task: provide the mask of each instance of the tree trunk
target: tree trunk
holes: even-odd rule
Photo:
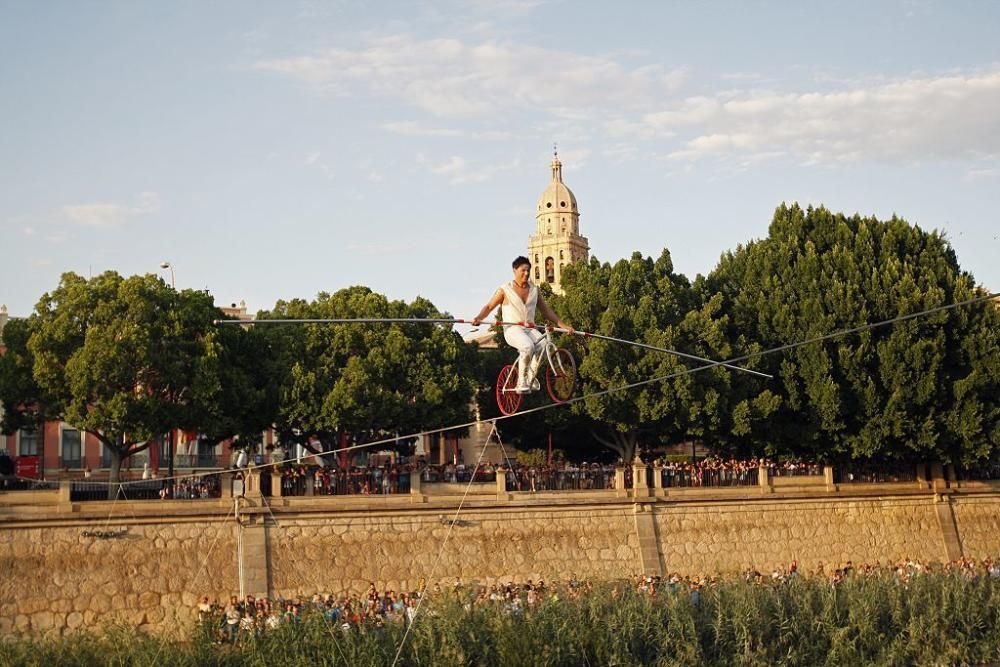
[[[611,439],[603,437],[596,432],[592,432],[592,434],[598,442],[619,454],[624,465],[629,465],[634,458],[637,448],[639,435],[639,431],[630,431],[627,433],[622,433],[615,431],[611,433]]]
[[[119,489],[119,485],[121,477],[121,467],[123,460],[122,452],[118,445],[105,442],[105,446],[110,450],[111,457],[109,473],[108,496],[108,500],[116,500]]]

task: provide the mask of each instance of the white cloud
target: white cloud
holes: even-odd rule
[[[509,162],[493,165],[482,165],[470,166],[465,159],[459,156],[452,156],[442,163],[434,163],[423,154],[418,154],[417,159],[418,163],[425,165],[431,173],[448,178],[449,184],[454,185],[481,183],[489,180],[498,173],[516,169],[520,166],[520,160],[513,160]]]
[[[67,205],[62,207],[62,213],[73,222],[80,225],[94,227],[111,227],[123,225],[133,220],[159,210],[160,202],[158,195],[153,192],[142,192],[136,196],[135,203],[131,205],[107,202]]]
[[[575,148],[570,150],[560,150],[559,155],[560,161],[564,163],[564,169],[571,171],[575,171],[585,166],[592,152],[589,148]]]
[[[687,160],[708,157],[754,157],[790,155],[807,164],[868,160],[912,162],[931,159],[974,159],[1000,156],[1000,70],[933,77],[915,78],[827,92],[776,93],[770,92],[748,92],[687,99],[677,107],[644,115],[643,120],[652,130],[672,130],[683,137],[681,146],[670,154],[674,159]]]
[[[557,138],[568,145],[605,142],[620,156],[641,148],[686,162],[710,157],[743,166],[771,158],[807,165],[869,160],[903,163],[955,159],[986,160],[1000,156],[1000,70],[995,65],[977,70],[851,81],[818,75],[804,89],[782,90],[756,72],[722,73],[717,91],[679,98],[678,91],[687,78],[687,69],[659,63],[632,65],[642,56],[594,55],[496,40],[421,39],[405,34],[366,36],[360,48],[333,48],[293,57],[259,61],[256,69],[280,73],[327,93],[352,96],[375,95],[393,99],[438,118],[473,118],[500,130],[518,121],[520,111],[545,114],[532,125],[533,134]],[[466,123],[424,124],[414,120],[400,120],[382,125],[387,132],[414,137],[509,139],[511,132],[476,132]],[[476,174],[459,180],[483,180],[488,177]],[[988,178],[989,174],[970,173],[968,178]]]
[[[393,133],[405,136],[432,137],[460,137],[465,136],[465,132],[459,129],[443,128],[428,128],[415,121],[398,121],[387,123],[382,125],[383,129]]]
[[[459,4],[464,9],[469,8],[490,15],[500,14],[505,15],[530,13],[540,6],[546,3],[542,0],[462,0]]]
[[[440,175],[446,175],[455,174],[462,171],[465,168],[466,164],[464,159],[458,156],[452,156],[447,162],[437,165],[430,165],[430,172]]]
[[[315,151],[306,155],[303,161],[304,165],[318,170],[324,174],[329,179],[334,179],[334,172],[333,168],[321,159],[321,152]]]
[[[965,175],[966,180],[972,181],[1000,177],[1000,168],[974,168],[968,170]]]
[[[588,108],[605,108],[611,103],[619,109],[637,108],[650,103],[677,89],[687,76],[683,68],[669,69],[657,64],[629,68],[612,59],[507,42],[487,41],[472,45],[456,39],[420,40],[408,35],[370,36],[363,47],[355,50],[331,48],[313,54],[256,62],[256,69],[284,74],[318,89],[340,95],[370,93],[397,98],[439,117],[475,117],[516,109],[544,110],[557,116],[584,117]]]

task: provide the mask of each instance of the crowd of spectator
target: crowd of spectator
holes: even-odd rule
[[[315,594],[311,598],[275,599],[232,596],[226,605],[203,597],[197,608],[200,623],[218,641],[235,643],[277,628],[283,624],[298,623],[311,614],[320,616],[333,627],[345,632],[413,622],[421,605],[421,596],[430,612],[435,601],[450,600],[460,602],[466,610],[484,606],[495,606],[510,614],[520,615],[543,604],[582,599],[595,592],[595,582],[574,577],[548,584],[544,580],[485,584],[465,584],[460,580],[444,585],[437,583],[430,587],[421,579],[415,592],[402,592],[378,588],[373,581],[364,594]],[[1000,561],[987,558],[979,561],[965,558],[942,564],[904,558],[897,562],[853,564],[850,560],[835,569],[821,563],[811,571],[802,571],[794,560],[786,567],[776,567],[766,574],[750,567],[739,576],[749,584],[757,586],[787,586],[800,577],[828,582],[832,586],[838,586],[852,577],[890,577],[903,586],[922,574],[957,572],[965,579],[972,580],[982,577],[1000,578]],[[670,574],[666,576],[640,575],[610,585],[610,596],[620,597],[627,586],[642,596],[688,595],[695,604],[699,603],[702,590],[730,581],[731,577]]]
[[[744,460],[708,457],[695,461],[663,461],[659,468],[664,488],[688,487],[751,486],[758,484],[759,468],[770,467],[772,462],[762,459],[755,458]]]
[[[972,580],[982,576],[1000,579],[1000,562],[988,557],[981,560],[962,558],[944,563],[930,562],[907,557],[895,562],[882,562],[855,564],[849,560],[841,567],[831,568],[820,562],[812,572],[800,573],[796,562],[792,562],[787,568],[776,568],[766,575],[754,569],[748,569],[743,573],[747,582],[761,584],[769,582],[784,584],[799,576],[808,576],[826,579],[830,584],[835,586],[852,577],[877,577],[892,576],[898,583],[905,584],[916,576],[941,572],[959,572],[964,578]]]
[[[523,466],[515,464],[507,471],[506,482],[508,491],[526,491],[530,492],[547,491],[606,489],[614,489],[615,465],[588,463],[559,462],[551,465],[537,466]]]
[[[627,489],[633,485],[633,470],[631,465],[562,461],[539,465],[522,464],[512,460],[501,466],[487,462],[477,467],[466,465],[459,457],[445,464],[428,464],[422,457],[408,461],[386,462],[379,465],[341,467],[286,463],[276,469],[280,476],[282,496],[384,495],[410,492],[412,479],[418,476],[423,484],[444,483],[495,482],[497,469],[505,470],[507,491],[525,492],[611,489],[615,487],[615,468],[624,468],[624,482]],[[769,476],[823,475],[823,466],[819,463],[791,460],[778,462],[762,458],[740,459],[709,456],[695,460],[658,459],[648,470],[648,485],[653,486],[653,475],[661,475],[662,488],[757,486],[761,469],[766,469]]]
[[[317,614],[333,626],[345,631],[362,626],[379,627],[389,623],[410,623],[415,616],[421,593],[398,593],[394,590],[386,590],[380,593],[372,582],[364,595],[346,594],[340,596],[316,594],[310,599],[272,599],[247,595],[242,601],[235,595],[223,606],[218,600],[211,602],[204,596],[198,606],[199,622],[220,642],[236,642],[277,628],[283,624],[297,623],[310,614]]]
[[[173,484],[163,483],[159,490],[159,498],[164,499],[193,499],[216,498],[221,497],[221,484],[219,476],[214,475],[182,477],[175,480]]]

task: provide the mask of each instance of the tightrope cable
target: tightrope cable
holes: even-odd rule
[[[441,324],[467,324],[476,327],[480,326],[470,320],[447,318],[318,318],[316,319],[264,319],[248,321],[234,320],[213,320],[216,325],[225,324],[254,325],[261,324],[367,324],[400,323],[416,324],[420,323]],[[633,346],[653,351],[661,352],[696,361],[704,362],[713,360],[667,348],[663,348],[644,343],[583,331],[572,330],[556,327],[548,327],[551,330],[583,337],[599,339]],[[543,329],[547,327],[532,322],[508,322],[497,319],[492,326],[517,326],[535,329]],[[763,377],[772,378],[769,374],[732,365],[727,362],[721,362],[721,365],[729,369],[748,373]]]

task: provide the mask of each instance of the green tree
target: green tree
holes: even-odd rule
[[[0,420],[0,433],[8,435],[21,429],[39,430],[49,416],[47,412],[52,402],[35,380],[33,373],[34,358],[27,345],[33,328],[37,322],[37,318],[9,320],[3,330],[3,354],[0,354],[0,412],[3,416]]]
[[[698,364],[674,355],[597,339],[587,339],[585,346],[576,345],[583,394],[592,394],[652,378],[678,374],[670,379],[586,399],[574,409],[599,425],[593,435],[628,462],[640,445],[667,444],[705,438],[724,429],[730,414],[728,405],[732,371],[719,366],[696,373],[683,372]],[[675,273],[669,251],[665,249],[655,261],[638,253],[613,265],[596,260],[567,267],[564,277],[565,296],[554,299],[554,308],[578,329],[716,360],[734,356],[734,348],[727,335],[721,297],[703,299],[685,276]]]
[[[427,323],[380,324],[269,325],[262,328],[276,354],[279,380],[276,427],[283,442],[298,442],[314,453],[320,451],[311,441],[319,440],[325,450],[331,449],[347,434],[370,437],[404,434],[470,420],[475,380],[475,351],[448,327]],[[315,301],[279,301],[271,312],[261,313],[261,319],[352,318],[447,318],[428,301],[419,297],[413,302],[391,301],[363,286],[354,286],[332,294],[320,293]]]
[[[204,361],[207,377],[217,378],[210,392],[197,396],[188,406],[190,414],[184,419],[204,438],[212,444],[230,440],[233,448],[247,447],[247,443],[259,442],[263,431],[271,427],[276,417],[279,379],[277,357],[264,330],[253,326],[227,324],[219,327],[216,336],[217,345],[209,349]]]
[[[761,359],[762,368],[777,377],[766,385],[780,400],[780,407],[768,421],[749,423],[738,417],[758,397],[763,385],[743,384],[734,398],[734,436],[772,454],[793,454],[824,459],[851,458],[920,459],[967,463],[995,455],[1000,438],[1000,331],[996,304],[981,303],[797,348]],[[730,339],[742,337],[766,349],[983,295],[969,274],[961,270],[949,241],[937,232],[926,232],[896,217],[887,221],[783,205],[776,210],[767,239],[752,242],[724,255],[704,285],[706,292],[722,294]]]
[[[27,346],[33,357],[33,378],[49,398],[50,413],[97,437],[111,455],[110,481],[119,482],[122,461],[147,448],[154,437],[174,427],[193,427],[199,403],[203,405],[218,395],[220,382],[213,359],[219,352],[218,332],[212,321],[221,316],[207,293],[189,290],[178,293],[154,275],[123,277],[114,272],[107,272],[88,280],[70,272],[63,275],[58,288],[42,297],[36,306],[32,330]],[[116,492],[112,485],[109,498]]]

